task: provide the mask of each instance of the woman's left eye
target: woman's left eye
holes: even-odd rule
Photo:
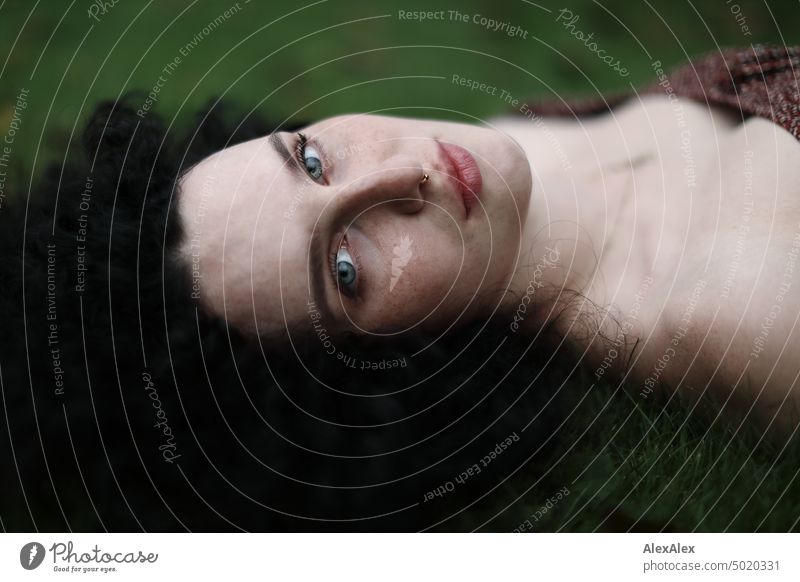
[[[298,158],[301,164],[312,178],[317,181],[321,179],[323,175],[322,157],[315,147],[307,143],[307,138],[302,134],[298,134],[299,138],[298,145]]]

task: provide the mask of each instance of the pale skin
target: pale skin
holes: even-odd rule
[[[735,115],[688,100],[652,96],[627,102],[612,113],[588,120],[546,119],[540,124],[521,117],[492,118],[483,126],[383,116],[349,115],[326,119],[301,130],[308,138],[304,167],[293,158],[286,163],[274,148],[277,137],[293,155],[296,136],[281,132],[222,150],[187,171],[181,183],[178,207],[187,234],[182,253],[193,266],[200,305],[247,333],[275,336],[314,334],[310,311],[320,310],[328,333],[387,338],[417,329],[440,330],[495,313],[531,334],[561,311],[554,325],[558,335],[583,350],[582,362],[599,377],[617,378],[626,370],[636,398],[647,399],[654,390],[676,389],[691,399],[705,393],[777,432],[791,432],[798,424],[800,357],[800,242],[800,190],[800,143],[786,131],[765,119],[752,118],[741,124]],[[475,158],[483,178],[479,204],[466,212],[434,140],[464,147]],[[333,274],[327,262],[331,251],[344,269]],[[314,269],[321,270],[319,296],[312,295]],[[579,291],[581,296],[559,292],[561,288]],[[345,232],[344,251],[336,251]]]

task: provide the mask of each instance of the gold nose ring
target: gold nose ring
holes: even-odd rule
[[[426,173],[424,173],[422,178],[420,182],[418,183],[421,185],[425,184],[429,179],[429,175]]]

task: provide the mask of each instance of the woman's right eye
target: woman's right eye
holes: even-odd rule
[[[298,132],[297,154],[300,164],[305,168],[307,173],[316,181],[320,181],[323,176],[322,157],[315,147],[309,145],[306,136]]]
[[[351,297],[356,296],[357,282],[357,267],[346,247],[342,246],[335,253],[331,260],[332,271],[337,287]]]

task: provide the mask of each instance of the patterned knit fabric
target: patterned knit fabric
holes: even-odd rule
[[[669,89],[679,96],[691,98],[715,106],[729,108],[741,113],[743,119],[753,115],[767,118],[780,125],[800,140],[800,46],[786,47],[755,45],[747,48],[731,48],[704,55],[668,73],[665,78],[637,90],[639,94],[665,94]],[[602,97],[582,99],[535,101],[529,102],[531,111],[543,116],[584,116],[602,114],[635,95],[631,89]]]

